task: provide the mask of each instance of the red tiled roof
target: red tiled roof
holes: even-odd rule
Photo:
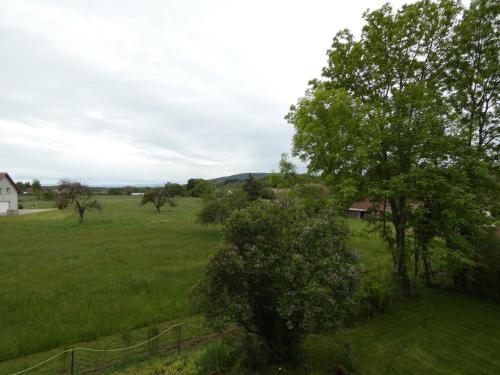
[[[8,173],[4,172],[0,172],[0,180],[4,179],[2,178],[7,178],[9,181],[14,187],[19,194],[19,191],[15,183],[9,175]]]
[[[383,204],[376,203],[368,200],[362,200],[364,201],[359,201],[352,204],[349,208],[349,210],[356,211],[367,211],[371,209],[379,212],[383,211]],[[390,211],[390,206],[391,205],[387,204],[386,209],[386,211]]]
[[[363,200],[365,201],[360,201],[353,203],[350,207],[350,209],[361,210],[367,210],[372,206],[372,202],[371,202],[367,200]]]

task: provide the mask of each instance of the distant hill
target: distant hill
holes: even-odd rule
[[[224,182],[229,180],[242,181],[247,180],[250,174],[255,178],[262,178],[266,177],[270,175],[270,173],[241,173],[239,174],[238,174],[210,179],[209,181],[216,183],[224,183]]]

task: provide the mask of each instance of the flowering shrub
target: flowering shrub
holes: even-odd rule
[[[345,242],[348,232],[346,225],[330,211],[324,211],[314,217],[309,217],[300,203],[292,202],[257,202],[245,209],[235,211],[226,223],[223,241],[210,261],[204,279],[196,288],[197,301],[210,322],[219,327],[232,321],[246,330],[260,337],[275,357],[290,363],[298,357],[301,340],[307,332],[320,327],[324,328],[333,325],[347,314],[359,282],[358,256],[352,250],[348,249]]]

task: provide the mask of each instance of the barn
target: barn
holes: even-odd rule
[[[361,201],[355,202],[347,209],[346,215],[356,217],[362,219],[362,218],[377,217],[385,211],[381,205],[368,200]],[[385,209],[386,212],[390,212],[390,204]]]
[[[14,182],[7,172],[0,172],[0,215],[7,214],[13,214],[17,213],[18,207],[18,190]]]

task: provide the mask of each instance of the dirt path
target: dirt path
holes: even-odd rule
[[[54,208],[50,208],[52,209],[22,209],[18,210],[18,214],[21,215],[33,214],[43,212],[52,211],[56,209]]]

